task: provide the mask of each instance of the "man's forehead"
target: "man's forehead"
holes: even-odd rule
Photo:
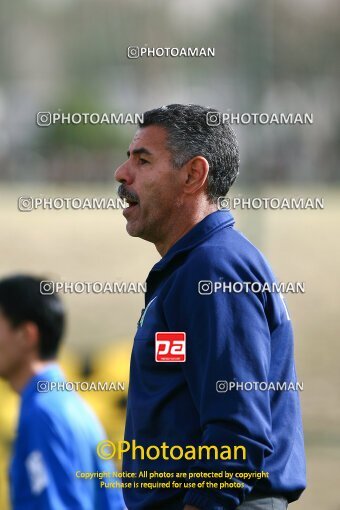
[[[150,153],[162,151],[167,149],[166,145],[167,139],[167,134],[166,129],[160,126],[153,125],[141,128],[137,130],[129,147],[129,152],[133,154],[133,151],[138,149],[143,148],[147,149]]]

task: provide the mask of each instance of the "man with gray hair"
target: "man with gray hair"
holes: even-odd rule
[[[234,220],[229,210],[218,210],[218,198],[226,196],[238,173],[239,151],[235,135],[227,123],[212,125],[207,120],[218,111],[196,105],[173,104],[146,112],[128,150],[128,159],[116,170],[115,177],[120,182],[119,193],[130,204],[124,211],[129,235],[154,243],[162,258],[152,269],[148,277],[145,307],[140,317],[132,351],[125,440],[163,453],[152,457],[125,453],[123,465],[124,470],[137,473],[135,489],[126,489],[124,496],[129,510],[226,510],[285,509],[288,503],[297,499],[305,488],[305,465],[302,427],[298,393],[291,391],[260,391],[257,387],[245,392],[242,384],[247,382],[271,384],[296,382],[293,354],[293,336],[290,318],[281,295],[267,291],[233,292],[233,283],[249,282],[261,285],[275,283],[275,278],[265,258],[234,226]],[[146,471],[156,473],[152,491],[138,475]],[[243,447],[244,457],[221,454],[224,450],[234,452]],[[190,447],[195,454],[184,453]]]

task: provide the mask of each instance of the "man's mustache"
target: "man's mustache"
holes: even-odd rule
[[[125,184],[121,184],[118,189],[118,196],[122,199],[124,199],[139,203],[139,199],[138,195],[133,192],[128,190],[124,185]]]

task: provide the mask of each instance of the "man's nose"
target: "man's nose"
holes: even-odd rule
[[[119,166],[116,170],[114,174],[115,180],[116,180],[121,183],[124,183],[131,184],[133,179],[132,174],[128,167],[128,161],[126,161],[126,162]]]

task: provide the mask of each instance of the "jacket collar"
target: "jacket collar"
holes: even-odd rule
[[[204,219],[197,224],[174,244],[161,260],[154,265],[151,272],[163,270],[176,255],[190,250],[201,243],[215,232],[224,228],[234,226],[235,221],[230,211],[222,210],[218,210],[205,217]]]

